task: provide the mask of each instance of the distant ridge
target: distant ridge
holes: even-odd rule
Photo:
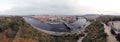
[[[82,15],[85,16],[98,16],[100,14],[84,14],[86,15]]]

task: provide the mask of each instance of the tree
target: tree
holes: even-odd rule
[[[114,31],[112,28],[110,32],[114,35],[116,35],[115,31]]]
[[[116,37],[119,42],[120,42],[120,34],[117,34]]]

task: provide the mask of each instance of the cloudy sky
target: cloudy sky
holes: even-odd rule
[[[17,15],[26,15],[37,14],[41,14],[39,15],[43,14],[58,15],[62,15],[60,14],[64,15],[65,14],[70,15],[74,15],[89,14],[107,14],[111,15],[115,14],[118,15],[120,11],[120,0],[0,0],[0,15],[12,15],[10,14]]]

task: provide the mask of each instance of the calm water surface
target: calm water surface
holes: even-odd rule
[[[38,20],[28,17],[23,17],[25,20],[26,21],[34,26],[35,26],[39,28],[51,31],[63,32],[67,32],[66,26],[65,26],[62,24],[49,24],[41,22]]]

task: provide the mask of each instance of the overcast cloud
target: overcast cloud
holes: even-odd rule
[[[41,14],[39,15],[44,14],[59,15],[63,14],[62,15],[68,14],[66,15],[73,15],[88,14],[98,14],[105,13],[109,13],[120,12],[117,10],[112,9],[114,10],[107,9],[109,8],[105,9],[107,7],[105,5],[111,6],[107,4],[105,4],[107,1],[106,2],[102,1],[100,1],[101,3],[104,2],[104,4],[103,3],[103,7],[102,8],[96,5],[99,5],[102,6],[100,3],[98,4],[97,3],[95,0],[88,1],[88,0],[83,1],[81,0],[0,0],[0,6],[3,6],[3,8],[0,8],[1,9],[0,13],[2,14],[6,14],[10,15],[8,14],[12,15],[10,14],[17,15],[24,15],[37,14]],[[92,3],[94,4],[89,4]],[[95,1],[95,3],[93,2]],[[5,7],[7,8],[4,8]]]

